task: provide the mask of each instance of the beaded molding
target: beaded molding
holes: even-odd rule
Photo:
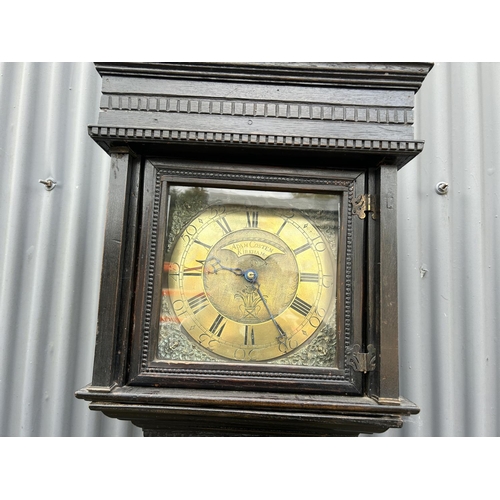
[[[151,318],[153,296],[158,234],[158,224],[160,204],[162,176],[194,176],[198,178],[217,179],[233,179],[246,180],[250,178],[264,182],[276,182],[284,179],[291,183],[299,183],[304,182],[304,178],[296,177],[282,177],[270,175],[238,174],[219,172],[203,172],[184,170],[172,170],[159,167],[156,172],[155,190],[150,250],[148,260],[148,273],[146,293],[146,307],[144,319],[141,364],[141,369],[144,374],[158,374],[181,375],[189,374],[198,375],[245,377],[263,377],[333,381],[345,381],[349,376],[349,371],[346,364],[343,376],[317,373],[313,374],[303,373],[297,374],[268,371],[211,369],[164,367],[148,367],[148,357],[151,328]],[[354,188],[353,181],[334,179],[306,179],[310,183],[348,187],[347,228],[347,253],[345,294],[346,300],[344,313],[345,317],[344,336],[345,352],[347,352],[351,336],[351,302],[352,292],[350,251],[352,251],[352,240],[353,236],[352,223],[352,205],[354,194]]]
[[[148,140],[153,140],[177,142],[190,142],[223,143],[246,145],[300,147],[327,149],[352,150],[370,152],[382,152],[415,154],[423,150],[424,141],[397,141],[366,139],[327,138],[284,135],[254,134],[246,134],[226,132],[187,131],[164,129],[127,127],[89,126],[88,130],[91,137],[97,139]]]

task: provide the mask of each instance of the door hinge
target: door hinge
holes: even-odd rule
[[[367,347],[367,353],[360,352],[361,348],[357,343],[347,350],[349,365],[356,371],[366,373],[375,370],[376,364],[376,351],[375,347],[371,343]]]
[[[364,194],[356,197],[353,201],[353,214],[358,216],[361,219],[366,219],[366,212],[371,212],[372,219],[377,219],[377,211],[376,196],[369,194]]]

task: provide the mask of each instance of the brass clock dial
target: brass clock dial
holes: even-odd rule
[[[228,204],[208,205],[194,216],[179,233],[166,257],[163,294],[176,321],[185,335],[197,346],[228,361],[257,362],[271,361],[295,352],[313,338],[335,307],[336,261],[329,245],[320,229],[300,211],[289,208]]]

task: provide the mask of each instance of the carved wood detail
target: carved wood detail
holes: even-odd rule
[[[413,124],[413,110],[410,108],[347,106],[340,105],[283,103],[258,101],[236,101],[216,99],[188,99],[172,97],[106,94],[101,97],[101,110],[115,110],[153,112],[167,112],[197,114],[242,116],[321,120],[356,122],[398,124]]]
[[[130,127],[88,126],[88,130],[91,137],[95,139],[149,140],[195,142],[267,146],[280,146],[306,148],[346,150],[352,150],[372,152],[411,153],[415,154],[423,150],[424,141],[396,141],[365,139],[352,139],[313,137],[287,135],[247,134],[224,132],[192,131]]]

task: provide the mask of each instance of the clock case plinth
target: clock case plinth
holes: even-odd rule
[[[92,383],[76,393],[76,397],[90,401],[90,408],[113,418],[128,420],[142,428],[145,436],[353,436],[363,433],[378,433],[403,424],[403,418],[419,411],[418,407],[399,395],[396,219],[397,171],[421,151],[424,143],[413,139],[413,97],[432,65],[423,63],[387,64],[309,63],[257,64],[209,63],[96,63],[103,80],[101,108],[98,124],[89,126],[89,134],[112,158],[94,366]],[[344,381],[319,382],[300,376],[239,377],[183,373],[173,376],[162,370],[143,372],[139,366],[146,366],[141,350],[146,338],[152,298],[147,283],[148,248],[143,236],[154,234],[154,219],[146,216],[154,208],[145,182],[148,166],[155,161],[185,165],[194,172],[222,175],[228,171],[281,178],[285,184],[294,176],[353,178],[358,182],[348,205],[359,251],[354,250],[352,298],[347,294],[352,312],[342,327],[351,327],[340,361],[347,375]]]

